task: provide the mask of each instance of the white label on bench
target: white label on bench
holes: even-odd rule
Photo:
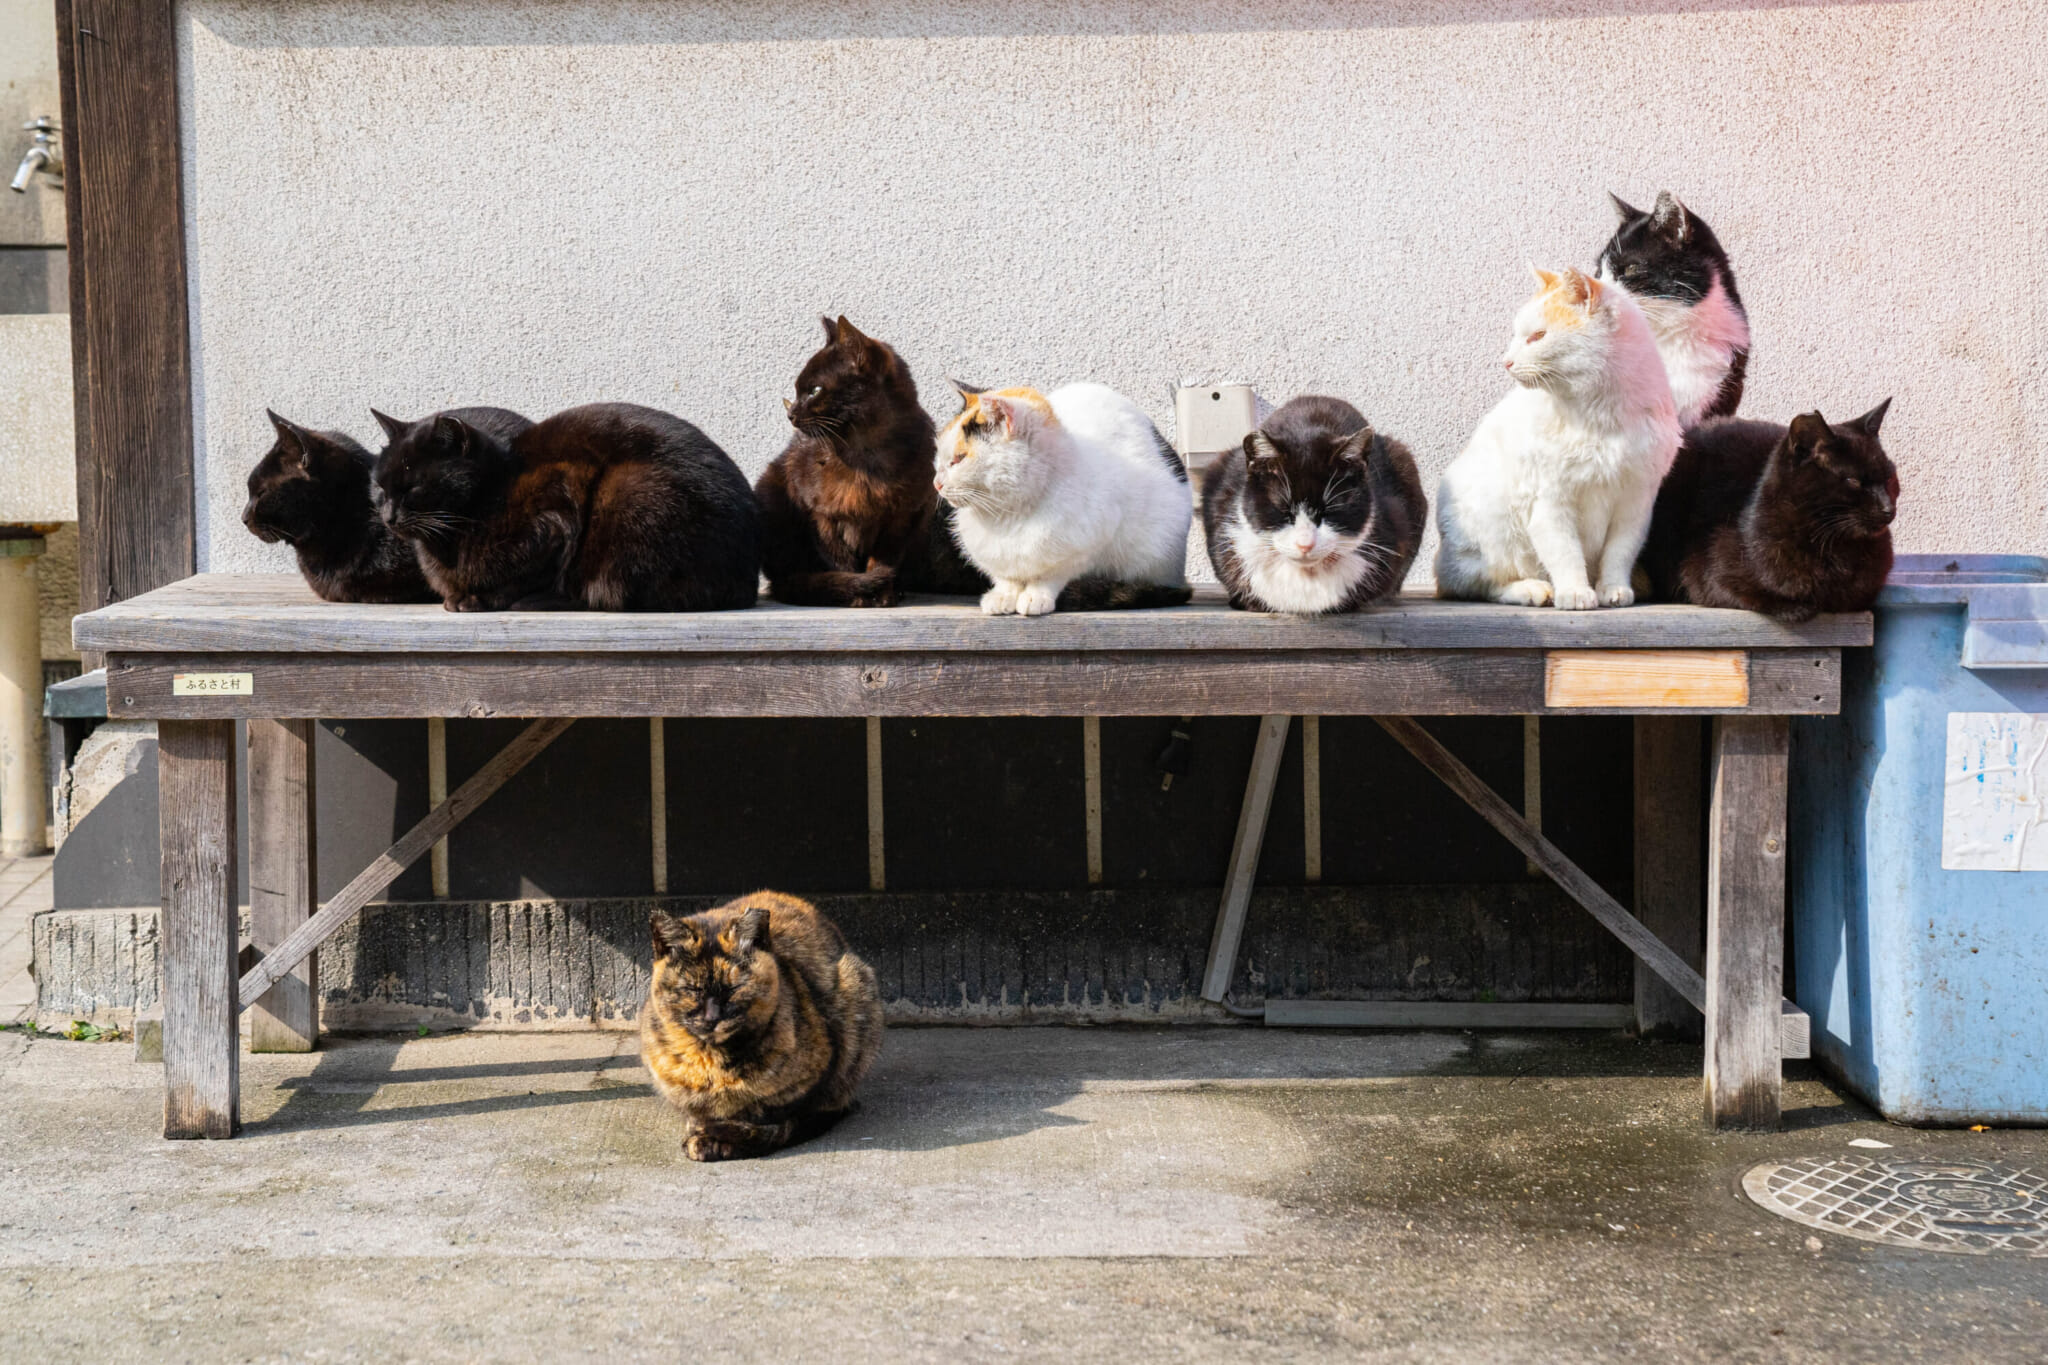
[[[1953,712],[1948,715],[1942,835],[1942,868],[1951,870],[2048,871],[2048,828],[2043,828],[2044,800],[2048,800],[2048,716],[2020,713]]]
[[[173,675],[173,696],[253,696],[253,674],[244,672],[223,673],[178,673]]]

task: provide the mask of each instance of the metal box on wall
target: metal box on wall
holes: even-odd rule
[[[1901,556],[1877,607],[1873,649],[1844,653],[1842,714],[1795,721],[1791,779],[1792,909],[1797,1001],[1812,1017],[1814,1055],[1890,1119],[1925,1124],[2048,1123],[2048,829],[2048,665],[2048,559],[2010,556]]]

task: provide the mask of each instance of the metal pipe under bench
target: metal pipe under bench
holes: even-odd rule
[[[230,1137],[238,1124],[238,1012],[256,1006],[255,1045],[272,1051],[310,1047],[317,1032],[310,960],[319,943],[579,717],[706,716],[1263,715],[1203,992],[1219,1001],[1236,952],[1278,758],[1292,716],[1369,715],[1638,955],[1638,1024],[1682,1030],[1694,1011],[1704,1015],[1706,1116],[1714,1126],[1776,1126],[1783,1056],[1804,1056],[1803,1017],[1782,1002],[1788,716],[1839,710],[1842,649],[1871,643],[1869,615],[1824,616],[1794,626],[1747,613],[1664,605],[1579,613],[1437,601],[1413,595],[1353,614],[1308,620],[1231,611],[1213,588],[1184,608],[990,619],[965,600],[866,612],[777,606],[699,615],[560,613],[449,614],[433,606],[334,605],[316,601],[295,575],[199,575],[75,619],[78,646],[107,654],[108,715],[159,722],[167,1137]],[[1633,916],[1410,716],[1637,715],[1638,879]],[[311,718],[537,717],[518,738],[326,904],[315,904]],[[252,953],[238,962],[234,881],[235,719],[250,720]],[[1688,891],[1685,847],[1698,831],[1699,719],[1714,717],[1705,894]],[[1346,1023],[1340,1002],[1328,1002],[1304,1022]],[[1704,920],[1705,958],[1691,940]]]

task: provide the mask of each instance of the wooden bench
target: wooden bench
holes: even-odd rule
[[[437,608],[319,604],[295,576],[201,575],[76,618],[78,646],[107,654],[107,714],[159,724],[166,1137],[230,1137],[238,1127],[238,1012],[254,1006],[256,1027],[312,1044],[311,951],[578,717],[1264,716],[1202,992],[1220,1002],[1232,971],[1281,745],[1291,716],[1370,715],[1637,954],[1640,1021],[1671,1022],[1673,1009],[1705,1013],[1705,1114],[1712,1125],[1766,1127],[1778,1123],[1782,1056],[1804,1054],[1803,1017],[1781,1000],[1788,717],[1839,709],[1841,649],[1871,643],[1868,615],[1824,617],[1793,627],[1745,613],[1662,606],[1579,613],[1434,601],[1414,596],[1352,616],[1306,620],[1231,612],[1212,591],[1175,610],[990,619],[963,602],[863,611],[780,607],[704,615],[450,614]],[[1415,715],[1636,715],[1637,914],[1632,915],[1411,718]],[[535,717],[533,724],[324,907],[314,904],[312,718]],[[261,956],[237,965],[235,719],[249,720],[252,936]],[[1686,957],[1699,920],[1699,715],[1714,721],[1704,974]]]

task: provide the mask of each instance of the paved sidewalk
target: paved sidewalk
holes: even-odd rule
[[[0,859],[0,1026],[24,1021],[33,1015],[36,999],[34,982],[30,972],[32,956],[30,928],[33,915],[51,907],[53,855],[30,858]]]
[[[1901,1251],[1821,1234],[1764,1214],[1739,1193],[1740,1174],[1764,1159],[1847,1152],[1850,1138],[1877,1138],[1904,1155],[2048,1164],[2048,1132],[1918,1132],[1878,1124],[1800,1069],[1782,1134],[1709,1136],[1700,1126],[1697,1050],[1598,1035],[1345,1034],[1242,1030],[896,1030],[857,1115],[824,1139],[764,1161],[705,1167],[680,1159],[676,1121],[650,1094],[630,1036],[583,1033],[337,1040],[317,1055],[244,1057],[245,1135],[230,1143],[160,1141],[160,1069],[130,1061],[130,1048],[0,1034],[0,1360],[319,1359],[977,1360],[1006,1356],[1084,1360],[1693,1361],[2039,1361],[2048,1333],[2048,1262]]]

